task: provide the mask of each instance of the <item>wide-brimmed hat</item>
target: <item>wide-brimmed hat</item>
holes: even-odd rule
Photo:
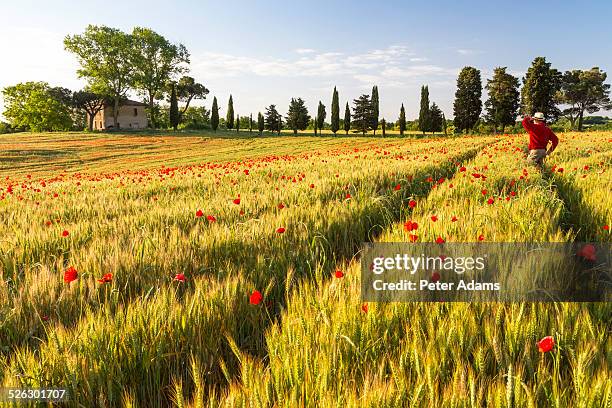
[[[533,117],[533,118],[537,120],[544,121],[545,119],[544,114],[541,112],[536,112]]]

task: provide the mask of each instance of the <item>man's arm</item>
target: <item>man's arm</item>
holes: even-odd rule
[[[522,121],[522,126],[523,126],[525,130],[530,131],[532,128],[533,123],[531,117],[529,116],[525,116]]]
[[[552,144],[550,148],[548,149],[547,154],[548,155],[552,153],[556,148],[559,142],[558,138],[555,133],[551,130],[549,128],[549,142],[550,140]]]

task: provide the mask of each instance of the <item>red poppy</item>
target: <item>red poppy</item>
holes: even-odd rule
[[[254,290],[250,296],[249,300],[250,304],[255,305],[256,305],[260,304],[263,299],[263,297],[261,293],[257,290]]]
[[[434,215],[432,217],[431,215],[431,219],[434,223],[435,222],[438,220],[438,217]]]
[[[104,274],[102,278],[97,280],[100,284],[108,283],[112,282],[113,276],[113,274],[111,273],[106,273],[108,274]]]
[[[558,167],[557,172],[561,173],[565,170],[563,168],[559,168]]]
[[[485,189],[484,189],[481,191],[482,195],[486,195],[487,194],[487,190]]]
[[[512,197],[516,196],[516,192],[515,191],[511,191],[513,192],[510,192],[510,194]]]
[[[279,203],[277,207],[279,208],[277,209],[281,209],[285,208],[284,204],[283,203]]]
[[[604,225],[603,228],[604,230],[608,231],[610,229],[609,225]]]
[[[465,172],[466,171],[466,167],[462,166],[460,169],[460,172]]]
[[[418,235],[411,234],[410,233],[409,238],[411,242],[416,242],[418,238]]]
[[[538,344],[538,348],[541,353],[545,353],[550,351],[554,348],[555,342],[552,336],[546,336],[537,343]]]
[[[241,203],[241,199],[239,198],[237,198],[233,200],[233,203],[237,205],[239,205]]]
[[[417,230],[418,228],[418,223],[410,221],[405,222],[404,225],[404,230],[409,232],[410,231]]]
[[[197,216],[198,218],[203,216],[203,211],[201,210],[197,210],[196,214],[196,218]]]
[[[489,198],[487,201],[487,204],[492,205],[494,203],[494,199],[493,198]]]
[[[366,303],[362,304],[361,308],[362,312],[367,313],[368,311],[368,305],[369,304]]]
[[[283,227],[278,227],[280,228],[277,228],[276,232],[280,234],[284,233],[287,230]]]
[[[485,238],[483,234],[482,234],[478,236],[478,240],[480,241],[484,241]]]
[[[439,272],[433,272],[431,276],[431,281],[434,282],[434,283],[439,281],[440,280],[440,276]]]
[[[309,184],[311,185],[308,187],[313,188],[316,186],[314,184]]]
[[[65,229],[62,233],[63,238],[64,237],[68,237],[69,236],[69,232],[66,230]]]
[[[347,200],[352,198],[350,193],[347,193],[345,197],[346,200],[347,198]]]
[[[64,276],[64,281],[65,283],[69,283],[77,279],[78,277],[78,273],[76,269],[74,267],[71,266],[65,271]]]
[[[397,184],[394,188],[395,191],[397,191],[401,189],[401,185],[399,184]]]
[[[451,222],[455,222],[459,219],[455,216],[453,216],[451,220]]]
[[[440,236],[436,238],[436,243],[440,244],[445,243],[445,240],[441,237]]]
[[[46,221],[45,224],[47,226],[51,226],[52,224],[52,222],[50,221]]]
[[[186,281],[185,275],[181,273],[179,273],[175,275],[174,279],[175,281],[184,282]]]
[[[215,222],[217,221],[215,217],[212,215],[208,215],[207,218],[208,221],[211,222]]]
[[[578,256],[590,261],[596,261],[596,251],[595,247],[591,244],[585,244],[577,253]]]
[[[340,278],[344,277],[344,273],[340,270],[336,270],[335,273],[335,277],[339,279]]]
[[[409,203],[409,207],[411,208],[415,208],[417,204],[416,201],[412,200],[410,200]]]

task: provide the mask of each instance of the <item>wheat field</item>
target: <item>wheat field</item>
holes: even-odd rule
[[[360,295],[359,252],[364,242],[526,242],[612,241],[612,132],[560,134],[560,145],[541,173],[525,161],[526,135],[465,136],[445,138],[305,137],[216,137],[212,133],[199,135],[15,134],[0,139],[0,387],[57,387],[69,390],[68,406],[209,407],[612,407],[612,306],[608,303],[362,303]],[[548,335],[556,341],[551,352],[539,352],[537,342]]]

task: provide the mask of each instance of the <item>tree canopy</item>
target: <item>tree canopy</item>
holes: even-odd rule
[[[454,124],[456,129],[460,131],[466,131],[472,129],[478,120],[482,110],[482,103],[481,99],[482,91],[482,85],[480,71],[473,67],[468,66],[461,70],[457,80],[457,89],[455,94],[454,109]]]
[[[494,69],[493,77],[487,81],[486,87],[488,98],[485,104],[486,112],[486,119],[493,124],[495,131],[500,125],[503,133],[506,126],[511,126],[515,124],[519,106],[519,79],[506,72],[507,67],[498,67]]]
[[[297,134],[297,131],[306,129],[310,121],[310,117],[307,109],[304,102],[301,98],[292,98],[290,103],[288,112],[286,118],[287,126],[293,130],[294,134]]]
[[[524,114],[528,114],[532,115],[536,112],[542,112],[548,122],[553,122],[559,117],[561,113],[557,106],[557,93],[561,89],[562,79],[561,73],[557,70],[551,67],[551,63],[548,63],[544,57],[536,57],[523,79],[523,86],[521,90],[521,108]]]

